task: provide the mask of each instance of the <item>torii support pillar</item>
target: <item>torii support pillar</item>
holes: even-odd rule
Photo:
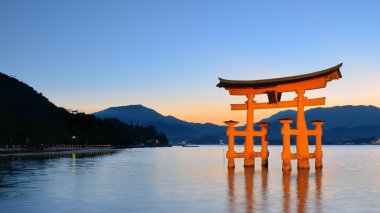
[[[298,90],[296,91],[297,95],[297,130],[298,130],[296,138],[296,146],[298,157],[297,165],[297,169],[309,169],[309,164],[308,135],[305,117],[304,112],[304,102],[305,98],[304,95],[305,91],[303,90]]]
[[[322,160],[323,156],[322,147],[322,126],[324,123],[325,122],[318,120],[316,120],[311,122],[315,127],[315,167],[316,169],[321,168],[323,167]]]
[[[278,119],[282,126],[281,132],[283,136],[283,153],[282,151],[283,168],[282,166],[283,171],[291,171],[291,159],[297,159],[297,169],[300,170],[304,169],[308,170],[310,167],[299,167],[301,160],[307,160],[307,164],[310,158],[315,158],[315,168],[318,169],[322,168],[322,159],[323,155],[322,150],[322,126],[325,122],[317,120],[310,122],[315,126],[315,130],[305,130],[306,134],[306,137],[311,136],[315,136],[316,140],[315,149],[315,153],[307,153],[306,158],[304,153],[300,153],[298,152],[307,149],[302,146],[307,146],[308,151],[308,144],[298,144],[298,140],[297,143],[297,153],[291,153],[290,146],[290,135],[294,135],[298,137],[300,134],[304,134],[304,132],[297,129],[291,129],[290,124],[294,121],[291,119],[286,118],[282,119]]]
[[[238,122],[230,120],[231,121],[227,121],[223,122],[229,127],[227,127],[228,145],[228,150],[226,156],[228,160],[228,168],[234,168],[235,166],[234,160],[235,156],[234,145],[234,140],[235,134],[234,127]]]
[[[267,129],[270,124],[265,122],[263,122],[258,124],[261,128],[262,133],[261,138],[261,151],[262,163],[262,167],[268,167],[268,159],[269,155],[268,148],[268,131]]]
[[[283,161],[282,168],[283,171],[290,171],[292,170],[291,165],[291,158],[290,141],[290,137],[291,133],[290,124],[294,121],[291,119],[284,118],[286,119],[280,119],[279,122],[283,125],[281,130],[283,137],[283,149],[282,156],[281,156]]]
[[[247,99],[247,111],[246,124],[245,145],[244,167],[253,167],[255,166],[254,145],[254,126],[253,121],[254,123],[253,114],[254,95],[252,94],[248,94],[246,95]]]

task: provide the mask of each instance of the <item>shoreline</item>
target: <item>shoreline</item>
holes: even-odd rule
[[[58,150],[38,151],[30,151],[26,152],[22,151],[20,152],[4,153],[0,153],[0,157],[11,157],[34,156],[44,155],[61,154],[84,154],[96,152],[98,153],[101,152],[112,152],[117,151],[122,149],[110,148],[101,148],[95,149],[97,148],[93,149],[82,149],[62,150]]]
[[[170,146],[142,146],[139,145],[135,146],[122,146],[118,147],[102,148],[88,148],[68,149],[46,150],[23,150],[13,151],[11,150],[7,151],[1,150],[0,153],[0,157],[9,157],[16,156],[14,157],[31,156],[47,155],[56,154],[81,154],[94,153],[94,152],[98,153],[105,152],[103,153],[110,152],[114,152],[119,151],[124,149],[139,148],[147,148],[168,147],[172,147]]]

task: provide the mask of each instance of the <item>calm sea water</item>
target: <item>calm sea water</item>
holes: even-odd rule
[[[227,170],[224,156],[227,146],[204,146],[195,148],[172,147],[166,148],[126,149],[104,155],[81,155],[45,156],[29,158],[0,159],[0,212],[166,212],[315,212],[380,212],[380,146],[324,146],[324,168],[320,171],[316,171],[313,166],[310,171],[298,172],[294,161],[292,173],[282,173],[280,160],[281,146],[269,146],[270,156],[268,170],[262,170],[258,158],[256,169],[244,169],[242,160],[238,160],[235,170]],[[315,165],[312,159],[311,166]]]

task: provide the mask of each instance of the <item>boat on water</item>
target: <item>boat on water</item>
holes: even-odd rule
[[[200,147],[197,145],[193,145],[187,144],[189,145],[182,145],[182,147]]]

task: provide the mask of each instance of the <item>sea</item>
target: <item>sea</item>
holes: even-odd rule
[[[323,169],[314,169],[314,160],[310,160],[310,170],[297,171],[296,161],[292,161],[293,171],[283,173],[281,157],[282,146],[269,145],[269,168],[261,168],[261,159],[257,159],[255,168],[243,168],[243,159],[237,159],[235,169],[228,169],[225,157],[227,146],[180,147],[141,148],[113,150],[105,152],[76,153],[67,153],[63,154],[53,153],[34,156],[9,156],[0,158],[0,213],[17,212],[34,212],[38,213],[51,212],[124,212],[138,213],[142,212],[163,213],[210,213],[297,212],[366,212],[380,212],[380,145],[323,145]],[[237,146],[237,151],[243,150],[243,146]],[[255,150],[260,150],[260,146],[255,146]],[[310,152],[315,149],[311,145]],[[295,153],[295,147],[291,148]]]

